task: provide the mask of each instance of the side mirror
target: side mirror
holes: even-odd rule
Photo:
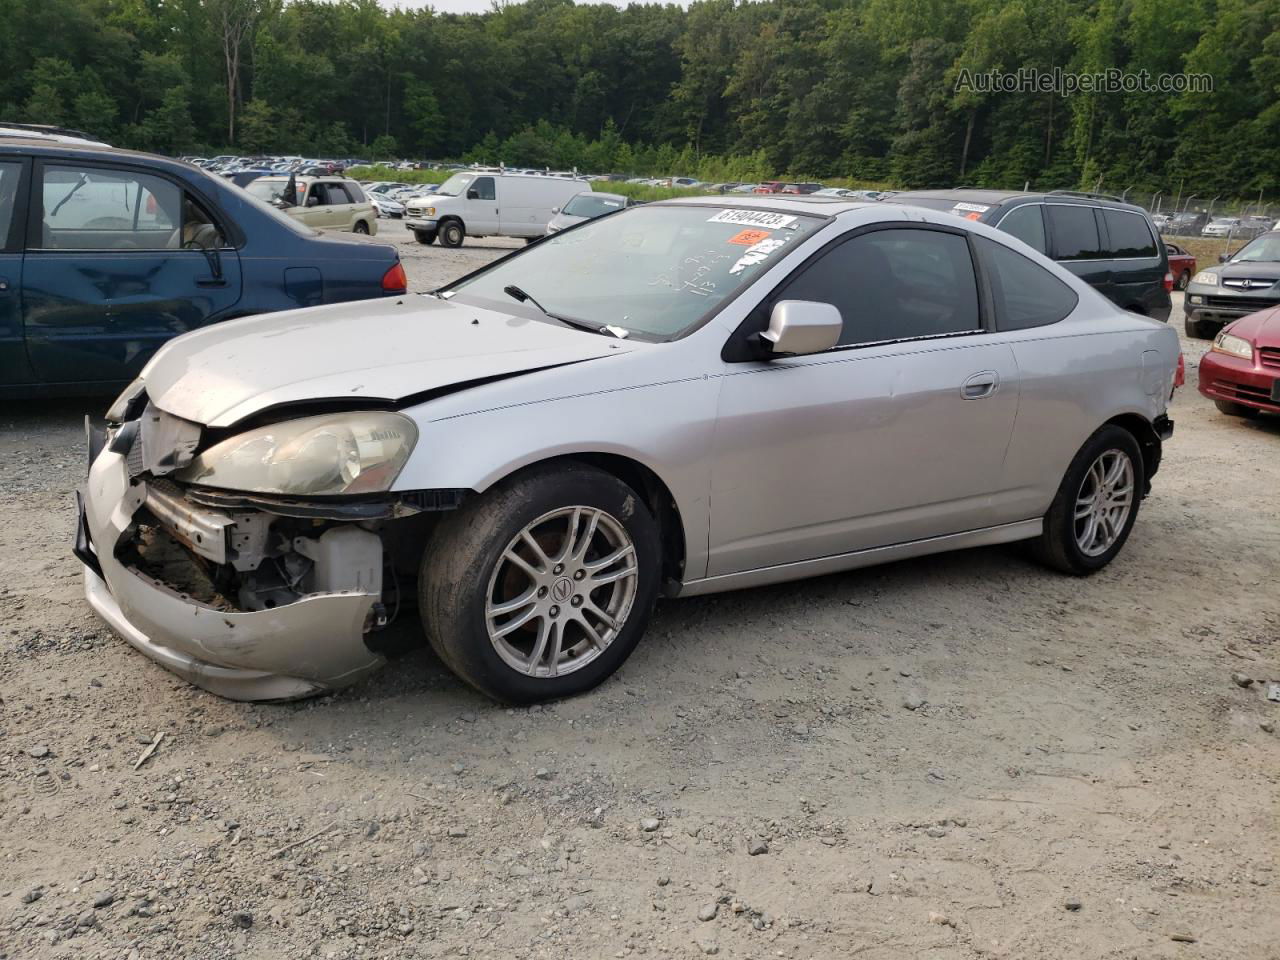
[[[561,208],[557,206],[558,207],[553,207],[551,212],[555,215],[560,213],[561,212]]]
[[[305,203],[306,207],[313,207],[319,205],[319,197],[312,196],[307,199]]]
[[[470,200],[474,200],[481,199],[478,190],[474,189],[468,189],[466,194],[466,198]]]
[[[1229,259],[1229,255],[1224,253],[1223,254],[1219,254],[1218,259],[1218,263],[1226,263]]]
[[[773,356],[814,354],[828,350],[837,344],[843,327],[843,320],[839,310],[834,305],[818,302],[793,300],[776,302],[771,312],[768,329],[759,335],[767,352]]]

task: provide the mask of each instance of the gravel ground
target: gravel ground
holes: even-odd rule
[[[0,414],[0,888],[0,958],[564,958],[724,956],[736,958],[1275,958],[1280,940],[1280,704],[1266,702],[1264,681],[1279,681],[1280,419],[1251,423],[1221,417],[1193,388],[1199,343],[1187,344],[1190,382],[1173,404],[1178,431],[1121,560],[1089,580],[1066,579],[1031,565],[1017,548],[980,549],[736,594],[663,603],[641,647],[615,678],[590,695],[546,707],[512,710],[490,704],[457,681],[398,624],[406,652],[378,676],[336,695],[286,706],[233,704],[196,690],[129,649],[88,613],[69,546],[73,488],[82,476],[81,402],[7,404]],[[458,252],[400,244],[417,290],[509,248],[469,243]],[[135,762],[159,733],[160,745],[139,769]]]

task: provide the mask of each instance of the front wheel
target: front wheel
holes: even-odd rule
[[[1044,521],[1044,529],[1034,548],[1039,559],[1047,565],[1063,572],[1075,575],[1090,574],[1108,565],[1121,550],[1135,522],[1145,481],[1144,465],[1137,441],[1130,432],[1116,425],[1106,425],[1093,434],[1073,459]]]
[[[427,638],[439,656],[455,673],[482,692],[503,702],[528,703],[574,695],[592,688],[617,670],[634,648],[648,623],[659,585],[660,545],[657,523],[635,491],[611,475],[583,464],[534,469],[508,480],[447,516],[425,552],[419,579],[420,610]]]
[[[1177,290],[1182,291],[1186,289],[1190,281],[1191,275],[1189,271],[1185,270],[1179,274],[1176,285]]]
[[[1205,322],[1194,319],[1191,315],[1186,315],[1184,322],[1184,326],[1187,336],[1194,339],[1208,340],[1213,339],[1216,334],[1214,326]]]
[[[450,220],[440,224],[438,231],[439,241],[444,247],[456,248],[461,246],[465,237],[465,229],[462,223],[456,220]]]
[[[418,243],[426,245],[431,245],[436,241],[437,235],[436,231],[418,229],[414,231],[415,238]]]
[[[1253,419],[1259,416],[1260,412],[1258,409],[1230,401],[1220,400],[1214,400],[1215,405],[1220,412],[1226,415],[1248,419]]]

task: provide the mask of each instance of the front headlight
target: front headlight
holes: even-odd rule
[[[1218,274],[1208,271],[1199,271],[1192,279],[1191,283],[1213,286],[1217,286],[1219,282]]]
[[[388,490],[407,460],[417,440],[417,427],[409,418],[392,412],[374,411],[324,415],[289,421],[241,433],[209,448],[175,476],[183,482],[240,491],[288,495],[326,495],[380,492]]]
[[[1212,347],[1212,351],[1219,352],[1249,360],[1253,360],[1253,346],[1251,342],[1240,337],[1221,332],[1216,338]]]
[[[428,216],[434,216],[436,213],[436,209],[433,205],[426,208],[425,213]]]

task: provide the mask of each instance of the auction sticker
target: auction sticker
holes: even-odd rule
[[[958,202],[952,207],[953,211],[964,211],[973,212],[981,214],[990,209],[990,206],[965,202]]]
[[[788,226],[798,219],[794,216],[764,211],[740,209],[725,209],[709,218],[708,222],[737,224],[750,227],[755,227],[767,229],[776,229]]]
[[[766,239],[770,236],[770,231],[754,229],[746,229],[736,234],[728,240],[728,243],[746,246],[752,246]]]

